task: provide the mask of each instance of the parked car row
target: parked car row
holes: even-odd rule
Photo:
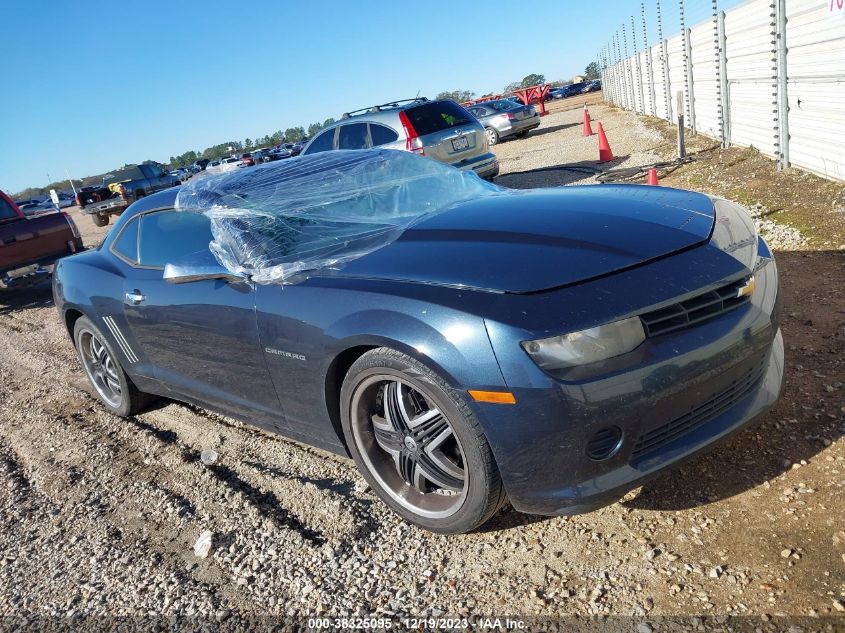
[[[106,226],[111,215],[119,215],[133,202],[150,194],[181,184],[181,180],[170,173],[165,172],[156,164],[129,165],[114,172],[105,175],[99,185],[84,187],[77,192],[76,201],[82,212],[89,215],[96,226]]]
[[[549,90],[548,95],[550,99],[560,99],[596,91],[601,90],[601,80],[598,79],[585,82],[581,82],[562,87]]]
[[[58,204],[54,203],[51,197],[43,199],[27,199],[14,201],[18,208],[26,215],[33,215],[54,210],[58,207],[60,209],[66,208],[74,205],[75,201],[74,196],[70,193],[62,191],[57,193]]]
[[[168,173],[178,179],[180,183],[183,183],[190,179],[195,173],[191,168],[187,167],[180,167],[172,170]]]

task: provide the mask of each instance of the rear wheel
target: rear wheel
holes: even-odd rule
[[[488,145],[495,145],[499,140],[499,135],[497,131],[493,128],[485,128],[485,132],[487,136]]]
[[[98,328],[86,317],[82,316],[74,324],[74,342],[79,357],[87,376],[99,399],[111,412],[124,417],[135,414],[154,401],[154,397],[138,390],[124,371],[111,345]]]
[[[108,215],[100,214],[93,214],[91,217],[93,222],[96,226],[101,227],[105,226],[109,224],[110,219]]]
[[[392,510],[408,521],[431,531],[443,533],[462,533],[474,529],[492,516],[504,501],[504,490],[491,450],[474,415],[458,393],[452,389],[435,373],[409,356],[387,348],[380,348],[366,353],[353,364],[345,378],[341,392],[342,425],[347,444],[358,467],[369,484]]]

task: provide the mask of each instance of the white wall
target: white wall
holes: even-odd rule
[[[689,95],[685,94],[685,116],[689,112],[686,100],[691,94],[695,117],[696,131],[734,145],[755,147],[766,155],[833,179],[845,180],[845,12],[831,13],[829,0],[785,0],[786,30],[779,34],[777,0],[750,0],[725,13],[725,68],[728,90],[720,96],[719,41],[714,19],[698,24],[689,30],[691,71]],[[684,75],[686,63],[683,52],[683,38],[679,33],[664,42],[668,50],[669,86],[664,83],[661,43],[639,53],[640,68],[644,83],[642,103],[639,95],[637,66],[633,57],[607,69],[604,77],[613,84],[606,94],[619,106],[650,114],[653,106],[655,115],[668,120],[666,92],[671,100],[672,122],[677,123],[676,91],[685,91]],[[779,118],[778,62],[777,57],[778,34],[786,45],[786,101],[789,105],[785,125]],[[655,101],[651,104],[649,78],[645,58],[651,56]],[[722,105],[725,135],[723,140],[720,120],[720,98]],[[786,127],[789,135],[781,138]]]

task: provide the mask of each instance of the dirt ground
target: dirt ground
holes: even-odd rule
[[[754,154],[736,162],[747,150],[708,150],[663,181],[728,194],[747,204],[760,203],[807,234],[809,242],[798,250],[776,252],[783,299],[783,333],[787,350],[785,391],[777,407],[752,427],[678,470],[667,472],[612,506],[573,518],[530,517],[506,509],[476,533],[452,538],[428,534],[399,521],[362,484],[351,463],[181,403],[166,403],[126,421],[108,414],[92,396],[69,339],[54,310],[48,283],[0,295],[0,614],[209,614],[222,620],[227,613],[428,615],[631,616],[659,631],[661,617],[738,615],[841,616],[845,610],[845,263],[841,186],[793,171],[778,173]],[[592,118],[602,121],[619,160],[606,167],[596,166],[595,138],[581,137],[579,105],[555,104],[535,135],[497,145],[505,185],[592,183],[600,172],[665,158],[672,130],[595,103]],[[88,246],[96,244],[105,232],[74,211]],[[206,528],[214,534],[211,555],[199,559],[191,549]],[[810,620],[809,628],[843,627],[842,619]],[[216,449],[219,461],[208,467],[199,460],[200,450]]]

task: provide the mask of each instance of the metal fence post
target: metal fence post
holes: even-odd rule
[[[730,84],[728,84],[728,66],[727,41],[725,37],[725,11],[720,11],[718,16],[719,24],[719,89],[722,101],[722,120],[720,121],[722,138],[722,147],[728,147],[731,143],[731,97]]]
[[[719,137],[723,148],[725,145],[724,104],[723,98],[724,90],[722,79],[722,50],[721,31],[719,19],[719,14],[717,6],[717,0],[712,0],[714,39],[714,48],[717,73],[716,93],[717,113],[717,122],[719,133]]]
[[[667,44],[663,37],[661,12],[660,7],[660,1],[656,0],[658,32],[658,36],[660,44],[660,54],[664,86],[664,97],[667,120],[671,123],[673,119],[673,115],[670,92],[670,86],[668,66],[668,55]]]
[[[626,68],[629,80],[631,110],[636,111],[636,99],[634,89],[634,85],[632,65],[628,54],[626,28],[623,22],[622,28],[624,51]]]
[[[774,120],[773,130],[774,142],[774,151],[777,162],[777,168],[781,170],[781,147],[782,145],[780,136],[781,130],[778,77],[778,32],[776,0],[771,0],[769,7],[770,8],[771,60],[772,113]]]
[[[777,73],[778,101],[779,139],[778,168],[783,169],[790,166],[789,149],[790,138],[789,131],[788,77],[787,68],[786,15],[786,0],[777,0]]]
[[[684,85],[686,100],[686,113],[691,133],[694,135],[696,131],[695,124],[693,86],[691,55],[689,32],[685,24],[685,17],[684,0],[679,0],[680,20],[682,34],[684,73]]]
[[[648,79],[649,87],[649,111],[652,116],[656,116],[655,93],[655,89],[653,71],[651,56],[651,48],[648,44],[645,13],[645,5],[643,1],[641,4],[641,13],[643,29],[644,49]]]
[[[608,69],[608,74],[609,88],[611,92],[612,102],[614,105],[618,105],[618,94],[616,89],[615,70],[611,47],[609,43],[605,48],[606,58],[606,62]]]
[[[687,28],[684,34],[685,48],[687,52],[686,59],[686,75],[688,78],[688,105],[690,121],[689,121],[691,133],[694,135],[697,133],[695,111],[695,96],[694,77],[692,60],[691,35],[691,29]]]
[[[643,83],[643,77],[642,68],[639,55],[638,46],[636,40],[636,34],[634,16],[631,16],[632,38],[632,44],[638,80],[639,104],[639,112],[645,114],[646,110],[645,105]]]
[[[619,37],[618,29],[615,34],[617,55],[620,81],[621,99],[621,106],[628,109],[628,95],[627,76],[622,55],[622,49]]]
[[[717,18],[719,69],[720,122],[721,146],[726,149],[730,144],[730,120],[731,106],[729,86],[727,75],[726,41],[725,22],[725,12],[719,12]]]
[[[609,89],[611,94],[611,100],[614,105],[618,105],[618,94],[616,84],[616,75],[615,62],[612,55],[612,49],[609,43],[606,47],[606,51],[608,70]]]

